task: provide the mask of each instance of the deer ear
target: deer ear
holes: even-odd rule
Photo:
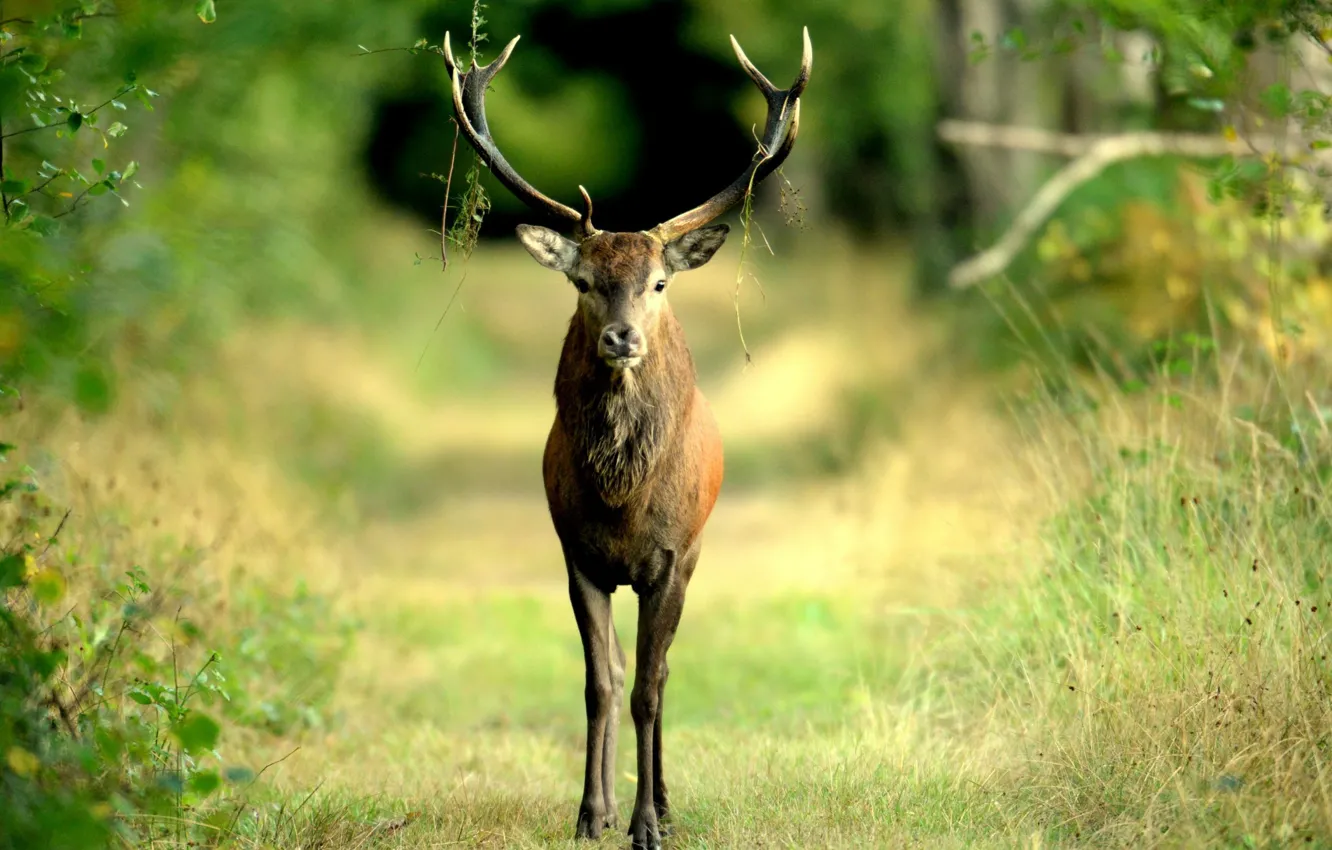
[[[722,224],[705,227],[686,233],[665,246],[665,259],[668,270],[672,273],[695,269],[707,263],[724,243],[729,232],[729,225]]]
[[[572,241],[547,228],[529,225],[519,225],[516,230],[519,241],[538,263],[547,268],[568,274],[573,268],[578,256],[578,245]]]

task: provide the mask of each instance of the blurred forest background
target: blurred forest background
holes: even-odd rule
[[[727,481],[673,656],[667,749],[682,846],[1110,843],[1140,846],[1332,846],[1327,643],[1332,312],[1327,245],[1332,9],[1314,0],[760,0],[493,0],[262,3],[0,0],[0,501],[6,528],[0,570],[0,846],[536,846],[571,841],[582,745],[581,658],[538,477],[554,368],[573,292],[511,241],[526,211],[485,173],[480,243],[453,242],[441,268],[441,208],[459,209],[473,155],[455,136],[442,35],[490,60],[514,34],[524,36],[486,101],[495,137],[519,173],[565,204],[587,186],[603,229],[644,229],[704,200],[744,168],[763,106],[730,51],[730,33],[771,79],[786,84],[808,26],[816,53],[795,154],[758,193],[748,250],[737,228],[718,258],[671,290],[727,444]],[[615,615],[633,630],[629,593]]]

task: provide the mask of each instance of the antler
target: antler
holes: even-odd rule
[[[801,65],[794,83],[787,90],[779,90],[757,69],[744,53],[735,37],[731,35],[731,42],[741,65],[756,84],[767,101],[768,111],[760,148],[748,167],[735,181],[701,205],[658,225],[650,232],[663,242],[669,242],[714,220],[742,201],[746,194],[782,164],[792,150],[797,137],[799,121],[799,98],[808,84],[812,62],[812,47],[807,27],[803,31],[803,48]]]
[[[474,58],[469,70],[461,75],[451,49],[449,35],[446,31],[443,45],[445,60],[451,76],[454,106],[462,132],[486,165],[501,183],[523,202],[538,212],[576,224],[583,238],[597,233],[591,222],[592,204],[585,188],[578,186],[587,208],[583,214],[544,195],[520,176],[506,160],[493,140],[486,120],[484,99],[487,87],[507,61],[521,36],[515,36],[496,59],[486,66],[478,66]]]

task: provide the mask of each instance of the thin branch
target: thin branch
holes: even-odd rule
[[[131,84],[124,87],[111,97],[89,111],[79,113],[85,118],[96,113],[119,98],[137,89],[137,84]],[[27,128],[0,135],[0,140],[39,131],[67,127],[68,121]]]
[[[440,238],[441,236],[441,252],[442,272],[447,273],[448,263],[447,243],[448,239],[448,225],[447,217],[449,200],[451,193],[451,183],[454,171],[459,138],[459,125],[454,120],[455,132],[446,181],[445,196],[442,212]]]
[[[439,55],[443,55],[442,48],[434,45],[418,46],[407,47],[394,47],[375,49],[372,50],[364,47],[358,52],[350,55],[355,56],[366,56],[392,52],[406,52],[416,55],[425,52],[434,53]]]
[[[0,188],[0,210],[3,212],[4,222],[7,226],[10,221],[10,205],[8,195]],[[4,182],[4,151],[3,114],[0,112],[0,183]],[[3,14],[3,0],[0,0],[0,14]],[[10,21],[0,21],[0,26],[2,26]]]
[[[49,178],[45,181],[17,197],[20,198],[35,194],[43,194],[43,190],[53,182],[61,177],[68,176],[61,171]]]
[[[955,144],[1012,149],[1059,155],[1076,158],[1047,181],[1014,219],[1006,232],[989,248],[955,266],[948,274],[949,286],[958,289],[966,288],[1004,272],[1036,232],[1077,188],[1093,179],[1113,164],[1136,158],[1172,155],[1195,158],[1265,155],[1279,151],[1278,139],[1270,136],[1231,140],[1221,136],[1188,133],[1134,132],[1111,135],[1078,135],[1028,128],[946,120],[937,127],[940,138]]]
[[[81,202],[85,200],[92,188],[97,185],[100,185],[102,181],[98,183],[94,183],[83,190],[79,195],[75,197],[68,208],[61,212],[55,214],[51,217],[58,219],[69,215],[77,211],[80,207]]]
[[[72,16],[69,20],[71,22],[77,22],[88,19],[99,18],[110,18],[117,17],[117,13],[107,12],[98,12],[94,13],[79,13]],[[0,20],[0,27],[10,24],[36,25],[37,21],[29,18],[15,17],[7,19]]]

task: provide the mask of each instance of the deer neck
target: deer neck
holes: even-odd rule
[[[596,355],[596,346],[581,315],[575,314],[566,337],[556,381],[557,416],[570,439],[576,462],[609,507],[622,507],[651,481],[659,461],[681,437],[683,422],[693,398],[694,369],[678,323],[666,307],[649,342],[649,354],[632,370],[614,370]]]

